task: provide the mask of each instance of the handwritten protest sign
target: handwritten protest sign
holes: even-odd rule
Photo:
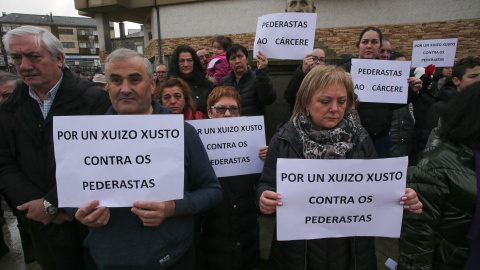
[[[224,118],[186,121],[196,128],[199,135],[205,147],[217,177],[223,177],[256,173],[262,172],[264,162],[258,156],[259,148],[266,145],[265,139],[264,116],[252,116],[250,117],[240,117]]]
[[[99,200],[101,206],[118,207],[131,207],[135,201],[163,201],[183,198],[184,176],[184,130],[183,115],[113,115],[111,116],[68,116],[54,117],[53,131],[55,152],[57,189],[60,207],[81,207],[94,200]]]
[[[408,96],[408,83],[410,68],[410,61],[394,61],[382,60],[360,59],[352,59],[351,74],[354,85],[354,90],[361,102],[395,103],[406,104]]]
[[[254,56],[260,51],[268,58],[283,59],[303,59],[305,55],[312,53],[314,44],[317,13],[276,13],[262,16],[258,18],[256,34],[254,45]]]
[[[417,40],[413,42],[412,59],[412,67],[425,67],[431,64],[435,65],[437,67],[450,67],[454,65],[454,61],[458,40],[456,37],[451,39],[445,39],[423,40]]]
[[[321,160],[299,159],[277,159],[277,192],[283,196],[283,206],[277,207],[277,240],[316,239],[334,237],[365,236],[399,237],[403,213],[403,208],[398,202],[405,191],[408,157],[370,160]]]

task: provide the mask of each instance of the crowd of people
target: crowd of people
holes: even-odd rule
[[[475,269],[480,263],[480,216],[478,191],[480,187],[480,110],[480,57],[462,58],[451,67],[427,67],[411,71],[407,104],[372,103],[358,100],[350,74],[351,61],[340,66],[328,65],[328,57],[323,49],[317,47],[305,57],[293,74],[284,94],[291,110],[291,118],[278,127],[269,144],[258,149],[258,158],[265,161],[262,173],[217,178],[198,134],[190,124],[184,123],[184,199],[168,201],[135,201],[132,207],[99,207],[101,198],[78,208],[58,208],[53,140],[53,116],[104,115],[183,114],[184,120],[265,115],[265,107],[274,103],[278,98],[268,71],[268,58],[261,52],[255,55],[256,68],[251,68],[248,62],[249,50],[225,36],[214,37],[211,41],[213,55],[206,49],[180,45],[173,51],[170,63],[154,67],[143,55],[128,49],[117,49],[107,57],[104,74],[96,74],[90,82],[65,66],[65,55],[58,39],[45,29],[31,26],[22,26],[8,32],[3,38],[6,50],[11,55],[18,76],[0,73],[0,191],[17,216],[26,260],[36,260],[43,269],[253,269],[258,266],[260,233],[258,214],[273,215],[284,203],[282,195],[276,191],[278,158],[305,159],[369,159],[408,156],[410,164],[405,192],[400,198],[391,198],[405,209],[400,242],[399,269]],[[376,269],[374,237],[349,237],[287,241],[278,241],[274,231],[268,269]],[[392,51],[392,41],[384,38],[380,29],[368,26],[361,32],[357,43],[359,59],[406,61],[405,55]],[[0,241],[0,257],[8,252],[8,247]],[[291,1],[294,7],[302,1]]]

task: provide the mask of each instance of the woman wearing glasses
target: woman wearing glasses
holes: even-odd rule
[[[196,110],[196,105],[192,98],[190,94],[190,87],[186,82],[179,78],[171,78],[164,83],[157,86],[156,96],[158,95],[159,102],[164,106],[171,109],[173,114],[184,114],[184,120],[188,120],[205,119],[205,115],[201,112]]]
[[[261,212],[265,214],[272,214],[283,204],[281,194],[276,192],[277,158],[306,159],[373,159],[377,156],[371,140],[366,130],[355,122],[351,113],[354,101],[353,82],[342,69],[332,66],[317,66],[308,73],[300,87],[292,117],[289,122],[280,127],[271,140],[264,167],[257,189],[258,204]],[[373,237],[354,237],[332,238],[310,240],[278,241],[275,232],[270,255],[269,269],[327,269],[343,270],[352,269],[365,270],[376,269],[375,249]],[[414,190],[408,188],[399,203],[407,209],[416,213],[421,213],[421,205]]]
[[[199,58],[194,50],[190,46],[184,45],[180,45],[174,50],[169,67],[167,80],[173,77],[178,77],[187,82],[190,87],[190,91],[192,98],[195,103],[198,110],[205,114],[207,113],[206,102],[208,95],[213,88],[213,84],[208,80],[206,79],[206,75]]]
[[[257,220],[257,208],[255,204],[255,190],[260,174],[250,174],[219,178],[223,191],[223,198],[220,204],[198,216],[198,223],[196,243],[196,248],[197,269],[253,269],[259,257],[259,228]],[[207,100],[209,118],[240,117],[242,103],[238,92],[233,86],[220,86],[213,89]],[[260,148],[259,157],[265,159],[268,146]]]

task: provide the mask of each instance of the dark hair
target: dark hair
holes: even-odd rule
[[[174,51],[170,62],[168,74],[167,79],[174,77],[178,77],[182,78],[182,73],[180,72],[179,61],[179,56],[182,52],[186,52],[191,54],[193,61],[193,69],[192,73],[193,77],[191,81],[192,82],[203,84],[206,81],[205,76],[205,72],[203,69],[201,62],[194,49],[187,45],[179,45]]]
[[[228,62],[229,60],[231,55],[236,53],[239,50],[241,50],[248,60],[248,53],[247,49],[243,46],[238,44],[232,44],[228,50],[227,49],[226,56]]]
[[[434,78],[440,79],[438,78],[446,77],[443,74],[443,69],[448,67],[436,67],[434,72],[433,74]]]
[[[404,58],[406,57],[403,53],[397,52],[395,52],[391,54],[389,60],[395,60],[399,58],[404,57]]]
[[[231,38],[223,36],[215,36],[212,40],[211,42],[212,46],[214,42],[217,42],[222,45],[224,51],[227,51],[230,46],[231,46],[232,42]]]
[[[480,58],[478,57],[473,57],[469,56],[471,57],[464,58],[458,61],[456,65],[453,68],[452,73],[452,77],[457,77],[461,81],[463,77],[466,72],[467,68],[471,69],[477,66],[480,66]]]
[[[360,42],[362,38],[365,33],[372,30],[378,33],[379,37],[380,41],[379,39],[380,44],[382,44],[383,37],[382,33],[379,28],[373,27],[368,27],[364,29],[363,30],[360,35],[359,39],[356,44],[357,48],[359,47]]]
[[[476,82],[468,86],[456,95],[454,97],[444,108],[440,113],[440,126],[438,132],[439,138],[446,138],[454,142],[461,143],[476,149],[480,149],[480,122],[477,117],[480,115],[480,82]]]
[[[194,113],[196,110],[196,105],[194,101],[191,96],[190,89],[189,85],[183,80],[179,78],[174,77],[169,79],[165,82],[156,86],[156,94],[158,94],[158,100],[163,106],[163,97],[162,99],[163,91],[167,88],[171,88],[176,86],[180,88],[182,91],[185,101],[185,107],[189,107]]]

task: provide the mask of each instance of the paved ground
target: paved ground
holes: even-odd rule
[[[18,231],[16,218],[11,211],[6,204],[2,204],[2,207],[5,211],[4,215],[7,220],[7,224],[3,226],[3,236],[7,245],[10,249],[10,251],[7,255],[0,259],[0,270],[41,270],[40,266],[35,262],[26,265],[23,259],[23,253],[20,240],[20,236]]]
[[[10,252],[0,260],[0,270],[41,270],[40,266],[35,262],[26,265],[23,260],[23,254],[20,242],[20,238],[17,226],[16,219],[6,205],[2,205],[2,209],[5,209],[5,216],[7,220],[7,224],[3,228],[4,234],[3,236],[10,249]],[[397,243],[398,239],[382,238],[376,238],[376,253],[378,270],[389,270],[384,264],[389,257],[396,261],[398,258],[398,247]],[[259,220],[261,229],[260,232],[260,249],[262,261],[259,266],[259,269],[264,269],[267,258],[268,258],[270,245],[274,227],[275,218],[260,217]]]

